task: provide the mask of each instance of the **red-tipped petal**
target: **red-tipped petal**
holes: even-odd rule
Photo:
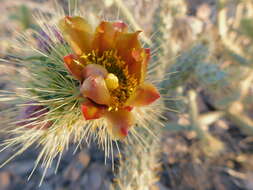
[[[108,73],[106,69],[102,66],[97,64],[90,64],[86,66],[83,70],[83,74],[84,78],[87,78],[91,76],[102,76],[104,78],[106,77]]]
[[[152,103],[159,98],[160,98],[160,94],[156,87],[151,84],[146,83],[144,84],[143,84],[136,89],[135,93],[131,96],[127,102],[127,105],[136,106],[144,106],[148,105]]]
[[[128,28],[127,24],[126,24],[123,22],[119,22],[121,21],[112,23],[113,26],[115,30],[117,30],[121,32],[127,32]]]
[[[115,47],[118,52],[119,56],[121,56],[128,66],[129,74],[135,76],[135,77],[140,83],[144,81],[146,70],[147,64],[149,60],[150,55],[148,50],[142,48],[139,40],[138,37],[141,31],[138,31],[134,33],[121,33],[117,38],[117,39]]]
[[[90,98],[93,101],[98,104],[107,105],[109,105],[110,101],[110,94],[103,77],[101,76],[91,76],[84,80],[80,90],[83,96],[86,97]]]
[[[81,108],[83,115],[86,120],[90,120],[97,119],[103,116],[103,115],[105,111],[105,107],[100,106],[95,104],[88,100],[83,103],[82,102]]]
[[[83,80],[82,71],[84,67],[81,64],[78,60],[76,56],[72,54],[65,56],[64,57],[64,61],[65,65],[68,70],[74,77],[75,78],[78,80],[82,81]]]
[[[61,30],[65,39],[70,45],[74,51],[77,55],[81,55],[84,53],[86,53],[91,50],[91,44],[93,36],[93,33],[92,28],[87,21],[80,17],[73,17],[67,16],[63,19],[59,21],[59,27]]]
[[[119,111],[110,112],[106,112],[105,116],[108,121],[109,124],[107,130],[111,137],[112,138],[115,140],[121,140],[125,138],[128,134],[129,129],[134,125],[134,118],[131,112],[124,110],[117,110]]]
[[[132,57],[132,52],[135,48],[135,50],[139,50],[141,49],[141,45],[138,39],[138,37],[141,31],[136,31],[138,32],[130,33],[120,33],[117,38],[115,44],[116,42],[115,47],[118,52],[119,55],[129,64],[134,61],[135,62],[136,62],[133,56]]]
[[[105,51],[113,49],[117,40],[118,36],[122,33],[127,31],[128,29],[127,25],[125,23],[121,22],[108,22],[104,21],[99,24],[99,25],[96,29],[96,30],[93,43],[93,49],[98,49],[99,53],[100,54],[101,54]]]

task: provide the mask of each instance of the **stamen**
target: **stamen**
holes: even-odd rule
[[[81,63],[79,62],[81,61],[75,60],[74,61],[75,63],[83,67],[85,66]]]

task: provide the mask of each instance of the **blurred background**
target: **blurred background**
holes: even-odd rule
[[[80,0],[80,8],[92,23],[97,23],[101,18],[109,20],[121,19],[128,23],[135,30],[142,29],[144,32],[141,38],[145,45],[152,48],[152,65],[161,64],[155,71],[159,79],[166,79],[161,83],[162,93],[166,95],[165,102],[168,111],[163,115],[166,117],[165,126],[160,132],[159,141],[151,142],[148,151],[143,152],[141,146],[134,149],[125,149],[125,159],[120,162],[117,154],[114,159],[116,170],[112,171],[111,159],[104,165],[104,154],[95,143],[88,147],[84,144],[81,150],[74,154],[74,146],[64,154],[58,173],[54,173],[55,165],[50,168],[41,187],[37,186],[44,170],[39,168],[28,182],[27,179],[34,166],[34,161],[38,154],[38,150],[30,149],[10,163],[0,169],[0,190],[105,190],[110,189],[135,190],[253,190],[253,93],[252,89],[253,75],[253,0],[247,0]],[[18,33],[39,30],[36,20],[32,15],[38,11],[52,17],[56,14],[54,0],[0,0],[0,58],[5,59],[13,58],[19,51],[12,42]],[[16,88],[9,83],[19,66],[1,60],[0,65],[0,90],[11,90]],[[0,153],[1,163],[11,155],[11,149]],[[14,105],[1,102],[0,112]],[[68,0],[58,0],[59,4],[68,10]],[[112,186],[113,182],[118,185]]]

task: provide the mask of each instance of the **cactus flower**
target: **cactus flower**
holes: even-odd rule
[[[77,148],[84,142],[96,141],[104,151],[106,158],[113,154],[113,143],[119,149],[118,140],[124,140],[128,145],[138,140],[142,146],[150,145],[145,141],[145,131],[155,136],[157,131],[152,130],[152,126],[161,126],[165,125],[160,119],[166,108],[161,100],[159,92],[152,83],[159,83],[155,72],[148,69],[151,53],[149,49],[143,48],[138,38],[141,31],[129,32],[126,24],[122,22],[109,22],[103,21],[94,29],[84,18],[77,16],[67,16],[59,20],[57,17],[38,17],[38,23],[42,32],[34,31],[34,35],[25,36],[18,40],[18,46],[24,46],[24,54],[28,57],[15,62],[23,67],[22,71],[13,77],[17,81],[22,81],[14,84],[18,87],[13,91],[3,91],[0,97],[0,102],[9,101],[11,105],[16,105],[15,109],[10,109],[2,113],[5,119],[1,121],[5,127],[3,131],[11,136],[1,144],[3,150],[9,147],[21,146],[21,148],[0,165],[3,166],[32,146],[41,148],[34,169],[41,163],[45,170],[41,179],[41,184],[45,176],[46,171],[58,156],[58,164],[64,151],[68,149],[70,144],[76,144]],[[160,65],[154,64],[150,68],[155,69]],[[34,43],[34,36],[38,43]]]
[[[84,99],[81,105],[82,114],[86,120],[93,120],[103,118],[107,121],[107,131],[113,139],[122,139],[127,136],[129,130],[135,123],[135,117],[132,111],[135,107],[147,106],[152,103],[160,97],[158,90],[152,84],[145,82],[145,76],[147,71],[147,67],[150,57],[150,49],[142,48],[138,37],[141,31],[133,32],[128,32],[128,28],[126,24],[122,22],[108,22],[104,21],[100,23],[94,31],[87,21],[80,17],[71,17],[67,16],[59,22],[60,29],[64,37],[73,50],[73,54],[66,55],[64,58],[65,65],[67,69],[76,80],[80,81],[80,94]]]

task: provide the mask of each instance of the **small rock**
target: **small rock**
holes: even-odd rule
[[[3,171],[4,172],[0,172],[0,189],[2,190],[6,188],[10,185],[10,181],[11,175],[9,172]]]
[[[210,17],[211,13],[211,9],[210,5],[209,5],[206,3],[205,3],[201,5],[197,8],[196,16],[201,19],[204,20],[208,20]]]
[[[80,163],[82,163],[85,168],[87,167],[90,161],[90,156],[85,152],[80,152],[78,155],[78,159]]]

